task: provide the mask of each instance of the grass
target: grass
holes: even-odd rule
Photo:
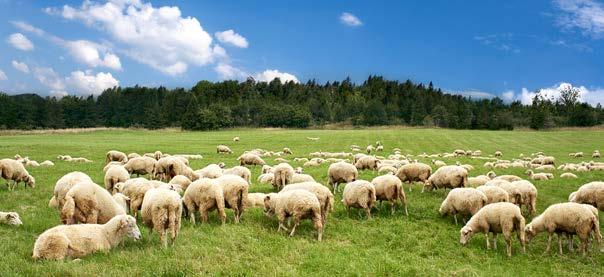
[[[455,226],[452,219],[440,217],[437,210],[445,194],[441,191],[421,194],[419,184],[408,195],[410,217],[405,217],[400,209],[392,216],[386,208],[374,212],[374,219],[368,221],[354,213],[347,215],[337,196],[335,212],[330,215],[323,242],[318,243],[311,222],[305,221],[292,239],[277,231],[277,221],[264,216],[261,210],[246,211],[242,224],[232,224],[233,214],[228,212],[229,222],[222,227],[213,212],[208,224],[191,225],[185,220],[175,246],[162,250],[157,236],[149,237],[146,229],[142,227],[143,239],[137,242],[131,241],[109,252],[91,255],[78,262],[33,262],[31,254],[36,237],[45,230],[60,223],[58,211],[46,207],[55,183],[65,173],[78,170],[89,174],[97,183],[102,184],[104,155],[110,149],[142,153],[160,150],[166,153],[203,154],[204,160],[190,162],[195,170],[209,163],[224,161],[230,166],[236,165],[236,155],[219,155],[214,152],[217,144],[227,144],[237,153],[254,148],[279,150],[286,146],[293,150],[296,157],[306,157],[313,151],[348,151],[350,144],[366,145],[379,140],[385,144],[387,154],[395,147],[401,148],[403,153],[440,153],[457,149],[480,149],[486,155],[500,149],[508,159],[539,151],[555,156],[559,162],[580,161],[567,156],[569,152],[603,150],[604,130],[572,130],[548,132],[516,131],[464,131],[433,129],[303,130],[277,130],[248,129],[213,132],[148,131],[142,130],[101,130],[90,132],[21,134],[0,136],[0,158],[11,157],[18,153],[38,161],[51,160],[57,165],[49,168],[31,168],[29,172],[37,178],[37,188],[11,191],[0,185],[0,211],[19,211],[24,224],[17,228],[0,225],[0,276],[21,275],[196,275],[200,274],[225,275],[511,275],[583,275],[600,276],[604,274],[604,254],[591,252],[586,258],[577,253],[544,254],[546,235],[540,234],[529,246],[526,254],[521,254],[518,243],[514,240],[513,257],[507,258],[501,239],[497,250],[486,250],[483,236],[475,236],[466,248],[459,245],[459,226]],[[551,204],[565,201],[569,193],[587,182],[604,179],[604,172],[579,173],[579,180],[534,181],[539,190],[538,213]],[[58,154],[87,157],[95,162],[90,164],[75,164],[55,160]],[[316,168],[307,168],[306,172],[322,183],[326,183],[327,164]],[[472,176],[487,173],[480,160],[461,158],[461,162],[475,165]],[[272,187],[253,183],[250,192],[270,192]],[[523,175],[523,169],[508,169],[496,173]],[[361,178],[371,180],[377,173],[362,171]],[[259,173],[260,167],[252,169],[254,182]],[[238,144],[230,141],[233,136],[241,136]],[[320,137],[319,141],[309,141],[305,137]],[[266,162],[275,163],[269,157]]]

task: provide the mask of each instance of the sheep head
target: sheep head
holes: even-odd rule
[[[460,244],[464,247],[474,234],[472,227],[466,226],[464,226],[460,231]]]

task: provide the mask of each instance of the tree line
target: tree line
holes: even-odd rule
[[[96,97],[67,96],[59,99],[31,94],[10,95],[0,92],[0,129],[46,129],[102,127],[140,127],[152,129],[171,127],[181,127],[187,130],[211,130],[241,126],[250,127],[282,127],[303,128],[335,123],[363,126],[386,125],[402,125],[466,129],[512,129],[516,127],[529,127],[535,129],[569,126],[592,126],[604,123],[604,112],[600,104],[595,107],[579,102],[579,92],[572,88],[562,91],[558,99],[546,98],[538,92],[531,105],[523,105],[519,102],[505,103],[500,98],[486,99],[473,99],[445,93],[433,86],[432,82],[426,85],[408,80],[404,82],[385,79],[379,76],[370,76],[361,84],[355,84],[349,79],[321,84],[313,80],[304,83],[282,82],[278,79],[268,82],[257,82],[251,78],[244,81],[199,82],[189,90],[181,88],[169,89],[162,87],[152,88],[139,86],[109,88]]]

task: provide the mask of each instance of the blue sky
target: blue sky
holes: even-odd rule
[[[560,87],[573,86],[579,88],[583,100],[593,104],[604,100],[604,2],[594,0],[470,1],[131,1],[124,0],[100,1],[24,1],[0,0],[0,90],[11,93],[36,92],[43,95],[96,94],[113,85],[130,86],[137,84],[149,86],[191,87],[199,80],[245,79],[248,75],[260,80],[270,80],[275,77],[302,82],[313,78],[323,82],[351,77],[355,82],[361,82],[370,74],[382,75],[389,79],[430,82],[447,91],[477,97],[500,96],[507,101],[516,100],[527,102],[537,89],[554,96]]]

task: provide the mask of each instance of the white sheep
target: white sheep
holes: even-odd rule
[[[183,196],[183,201],[185,209],[188,213],[191,223],[195,225],[195,212],[199,212],[202,221],[207,223],[209,211],[216,210],[223,225],[226,221],[225,204],[224,194],[221,185],[220,187],[215,179],[202,178],[190,184]]]
[[[567,173],[562,173],[560,176],[560,178],[569,179],[576,179],[578,178],[577,175],[573,174],[574,173],[565,172]]]
[[[272,184],[274,179],[274,174],[272,173],[266,173],[259,175],[258,179],[257,179],[259,183],[264,184]]]
[[[480,176],[473,177],[469,177],[468,180],[468,186],[473,187],[478,187],[483,185],[487,183],[487,182],[491,180],[488,176],[484,175],[478,175]]]
[[[239,223],[239,222],[244,211],[249,188],[249,183],[244,179],[239,176],[233,175],[224,175],[216,179],[215,179],[218,185],[222,188],[225,202],[225,207],[233,210],[235,218],[235,223]]]
[[[148,175],[152,173],[155,166],[157,162],[154,158],[148,157],[136,157],[128,160],[124,166],[130,175],[135,174],[138,176],[143,175]]]
[[[495,186],[490,186],[482,185],[476,188],[477,189],[484,193],[487,197],[487,204],[502,202],[509,202],[509,194],[503,189],[499,187]]]
[[[0,212],[0,224],[5,224],[18,226],[23,224],[18,213],[14,212]]]
[[[223,170],[223,173],[224,175],[229,174],[239,176],[246,180],[249,183],[247,184],[251,184],[251,172],[248,168],[241,166],[236,166],[231,168]]]
[[[53,166],[55,165],[52,161],[47,160],[43,161],[41,164],[40,162],[40,166],[47,167]]]
[[[569,200],[576,203],[589,204],[597,208],[602,211],[604,211],[604,182],[600,182],[596,181],[597,182],[591,182],[584,185],[579,188],[572,196]]]
[[[181,175],[176,175],[178,176],[174,176],[170,181],[169,184],[174,184],[180,186],[180,188],[183,190],[181,191],[185,191],[192,182],[190,179],[185,176]]]
[[[323,225],[325,225],[327,217],[330,211],[332,211],[334,207],[334,196],[330,190],[326,187],[319,183],[313,181],[309,182],[306,182],[291,184],[283,188],[282,192],[299,189],[308,191],[315,194],[321,205],[321,216]]]
[[[521,197],[522,201],[520,206],[526,206],[529,213],[532,217],[536,212],[538,190],[531,182],[524,180],[517,181],[511,182],[511,185],[517,187],[520,193],[521,193]]]
[[[49,202],[49,207],[56,208],[61,210],[64,204],[65,200],[65,196],[70,189],[76,184],[82,182],[86,182],[93,183],[92,179],[88,175],[84,173],[75,171],[76,172],[71,172],[65,175],[58,180],[55,185],[52,198]]]
[[[264,199],[266,198],[267,194],[263,193],[249,193],[247,198],[246,207],[247,208],[264,208]]]
[[[126,154],[122,152],[114,150],[110,150],[112,151],[108,151],[106,155],[106,163],[108,163],[112,161],[117,161],[122,163],[126,163],[128,160],[128,158]]]
[[[279,221],[278,231],[282,229],[289,232],[284,223],[287,218],[292,217],[294,218],[294,224],[290,233],[290,237],[294,235],[296,227],[299,225],[301,220],[307,218],[311,219],[318,233],[317,237],[318,241],[322,241],[323,227],[321,212],[321,205],[316,195],[308,191],[297,189],[299,190],[294,190],[277,193],[271,193],[266,196],[264,201],[265,209],[265,213],[269,216],[276,216]]]
[[[200,177],[201,178],[209,178],[214,179],[219,177],[223,175],[223,170],[220,164],[210,164],[205,167],[199,170],[195,171]]]
[[[27,186],[35,189],[35,178],[28,173],[23,164],[15,160],[11,159],[2,159],[0,162],[0,176],[7,181],[7,185],[9,190],[13,190],[18,184],[18,183],[23,182]],[[13,181],[13,184],[9,185],[9,181]]]
[[[176,191],[160,188],[148,190],[145,194],[141,209],[142,221],[151,231],[159,232],[161,244],[166,248],[168,244],[166,236],[168,231],[170,232],[171,245],[173,245],[178,235],[181,226],[182,208],[182,201],[180,196]]]
[[[435,171],[428,179],[423,187],[422,192],[427,188],[434,190],[441,188],[445,189],[450,188],[466,187],[468,183],[468,173],[466,169],[462,167],[458,166],[443,166]]]
[[[380,207],[383,200],[384,201],[389,201],[391,204],[391,214],[395,213],[396,204],[399,200],[404,207],[405,213],[408,217],[407,203],[406,196],[402,185],[402,181],[397,177],[391,174],[386,175],[378,176],[371,181],[375,188],[376,194],[376,200],[380,201]]]
[[[130,174],[126,169],[124,166],[115,165],[115,166],[110,167],[107,171],[104,178],[104,183],[105,187],[109,192],[113,194],[117,192],[114,187],[115,184],[122,182],[124,182],[130,179]]]
[[[376,157],[370,156],[363,156],[356,161],[355,166],[358,170],[370,169],[371,170],[377,170],[380,164],[380,162]]]
[[[487,196],[482,191],[472,188],[455,188],[449,192],[449,193],[441,205],[438,212],[442,215],[453,215],[455,220],[455,224],[458,225],[457,214],[461,214],[463,216],[476,214],[483,206],[487,204],[488,200]]]
[[[524,173],[527,175],[533,180],[549,180],[548,175],[545,173],[535,173],[531,170],[528,170]]]
[[[304,174],[294,173],[294,175],[292,177],[290,184],[300,183],[307,182],[315,182],[315,180],[312,176],[308,174]]]
[[[333,193],[337,192],[337,188],[339,184],[352,182],[356,180],[358,176],[358,172],[357,168],[353,165],[349,163],[343,162],[338,162],[330,165],[328,169],[328,182],[332,187]]]
[[[221,154],[232,154],[233,152],[228,146],[224,145],[218,145],[217,148],[216,153]]]
[[[486,183],[485,186],[496,186],[505,190],[508,194],[510,203],[516,204],[520,206],[523,203],[522,194],[519,187],[512,185],[512,183],[502,179],[495,179]]]
[[[286,163],[281,163],[274,167],[273,174],[274,174],[273,181],[273,187],[279,191],[292,182],[293,175],[295,174],[292,166]]]
[[[248,165],[254,165],[252,166],[259,165],[264,165],[266,164],[263,159],[259,156],[255,154],[251,153],[246,153],[239,156],[237,160],[239,161],[241,166]]]
[[[61,210],[61,219],[63,223],[68,225],[78,223],[102,224],[105,223],[115,216],[127,213],[120,204],[116,202],[108,191],[94,183],[90,182],[80,182],[73,186],[65,195],[65,202]]]
[[[395,175],[403,182],[409,182],[409,191],[411,191],[412,183],[417,181],[422,182],[425,184],[431,175],[433,169],[429,165],[422,163],[413,163],[411,164],[407,164],[400,167]]]
[[[363,180],[358,180],[346,184],[343,193],[343,197],[342,202],[346,208],[349,213],[351,207],[364,209],[366,213],[367,219],[371,219],[371,210],[374,206],[376,201],[376,193],[375,188],[373,184],[367,181]]]

